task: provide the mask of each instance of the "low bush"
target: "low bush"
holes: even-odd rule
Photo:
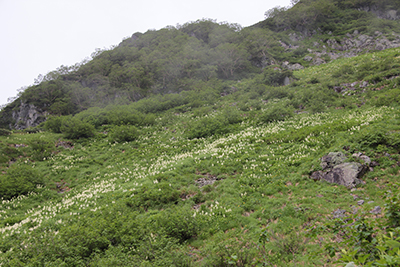
[[[29,141],[29,147],[31,151],[32,155],[32,159],[39,161],[45,160],[43,159],[51,155],[55,148],[55,146],[51,141],[45,140],[44,136],[39,136],[34,138]]]
[[[0,128],[0,136],[6,136],[11,135],[11,131],[6,129]]]
[[[115,126],[112,130],[110,136],[112,141],[117,142],[127,142],[135,140],[138,136],[138,131],[136,127],[134,126],[125,125],[121,126]]]
[[[49,117],[45,123],[44,124],[44,128],[49,131],[56,133],[61,133],[61,130],[63,117],[55,116],[53,117]]]
[[[158,187],[154,187],[144,186],[136,193],[132,197],[127,203],[128,206],[134,208],[142,208],[146,210],[150,208],[159,208],[169,203],[174,203],[178,202],[179,198],[179,191],[175,190],[168,184],[164,183],[160,183]]]
[[[4,199],[10,199],[17,196],[29,193],[30,192],[35,191],[37,185],[45,185],[43,180],[37,171],[30,166],[22,164],[23,165],[14,165],[8,169],[6,175],[0,175],[0,196]]]
[[[226,126],[228,124],[225,118],[221,117],[205,117],[201,119],[190,123],[189,122],[188,129],[186,132],[186,136],[190,139],[199,138],[203,138],[218,134],[226,133],[228,130]]]
[[[71,139],[75,139],[86,138],[94,136],[94,130],[95,132],[94,126],[88,123],[82,121],[76,118],[66,117],[68,118],[63,119],[61,128],[61,132],[63,133],[65,137]]]
[[[176,208],[174,209],[168,209],[159,214],[158,214],[156,222],[158,229],[164,230],[167,236],[176,239],[181,243],[194,237],[199,233],[200,229],[198,222],[193,215],[193,211],[189,210],[191,209]]]
[[[261,114],[260,119],[261,122],[268,123],[275,121],[281,121],[286,119],[292,116],[292,113],[290,109],[281,105],[274,105],[274,106],[268,109],[264,112]]]

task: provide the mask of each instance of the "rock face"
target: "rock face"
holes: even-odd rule
[[[11,125],[11,127],[19,130],[37,126],[39,124],[44,121],[45,121],[45,114],[36,108],[33,104],[21,103],[21,105],[19,111],[13,111],[12,116],[15,121],[15,125]]]
[[[366,172],[367,166],[361,164],[356,162],[343,162],[346,160],[346,156],[340,152],[330,152],[329,154],[321,158],[321,166],[323,170],[312,173],[311,178],[314,180],[324,180],[328,182],[346,186],[348,188],[352,188],[363,182],[359,178]]]
[[[400,47],[400,36],[393,33],[392,40],[390,40],[380,32],[376,32],[375,36],[371,36],[363,34],[359,35],[358,31],[352,34],[348,34],[346,38],[345,36],[339,43],[334,39],[327,40],[326,45],[329,48],[333,50],[328,54],[332,60],[342,57],[352,57],[356,56],[361,53],[368,51],[383,50],[391,48]]]

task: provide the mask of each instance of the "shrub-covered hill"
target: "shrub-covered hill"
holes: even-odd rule
[[[3,266],[307,266],[345,265],[350,262],[363,266],[398,266],[400,262],[399,249],[399,151],[400,147],[399,86],[400,47],[350,58],[339,59],[326,64],[295,71],[291,85],[275,86],[260,83],[279,74],[279,70],[267,72],[239,81],[224,81],[213,79],[196,84],[196,89],[175,94],[158,95],[126,105],[90,108],[73,116],[52,117],[38,127],[22,131],[2,130],[0,140],[0,194],[2,198],[0,213],[0,261]],[[309,178],[316,171],[322,171],[321,158],[331,152],[342,152],[345,161],[363,164],[367,170],[355,187],[351,188]]]
[[[45,75],[39,75],[34,85],[21,92],[15,100],[2,109],[0,119],[0,127],[10,129],[23,129],[35,126],[44,121],[51,115],[73,115],[92,107],[104,108],[109,105],[124,105],[156,95],[175,94],[185,92],[189,95],[196,96],[198,92],[225,82],[260,77],[255,81],[262,86],[274,86],[286,84],[292,79],[292,71],[325,63],[337,58],[350,57],[370,51],[382,50],[400,46],[399,6],[398,1],[390,0],[383,1],[361,0],[353,1],[325,0],[303,0],[293,2],[294,6],[290,8],[276,8],[266,12],[267,19],[251,27],[243,28],[236,24],[220,23],[210,20],[201,20],[145,33],[136,33],[112,49],[94,52],[90,61],[79,63],[71,67],[63,66]]]

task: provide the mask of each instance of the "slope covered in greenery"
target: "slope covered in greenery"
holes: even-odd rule
[[[255,86],[255,79],[246,79],[213,86],[214,90],[207,93],[198,106],[193,104],[189,93],[139,101],[120,109],[90,109],[71,118],[51,119],[42,126],[57,132],[57,126],[75,122],[74,130],[61,133],[44,132],[30,133],[19,132],[1,137],[3,173],[0,180],[3,199],[1,213],[1,261],[4,266],[218,266],[292,265],[321,266],[333,260],[379,262],[386,257],[396,263],[386,266],[395,266],[398,262],[398,204],[395,200],[399,193],[396,183],[399,173],[399,79],[394,71],[400,61],[400,49],[393,49],[338,61],[294,72],[295,85],[278,87]],[[349,155],[360,151],[381,165],[361,178],[365,183],[353,190],[308,178],[312,171],[320,169],[320,158],[331,151],[341,151]],[[360,79],[370,82],[368,86],[338,93],[329,85],[334,81],[340,85],[351,83]],[[207,95],[225,92],[229,87],[231,91],[213,102]],[[346,210],[346,217],[333,220],[333,214],[337,209]],[[379,205],[384,211],[373,217],[367,212]],[[393,193],[386,207],[383,195],[388,189]],[[305,106],[298,115],[293,112],[295,102]],[[358,199],[365,199],[365,204],[358,206]],[[366,69],[366,64],[382,68]],[[372,233],[375,241],[368,239]],[[66,137],[76,138],[67,142]],[[360,208],[353,215],[354,207]],[[357,255],[350,254],[357,249]]]
[[[364,8],[374,6],[373,12],[399,9],[396,1],[336,1],[299,1],[291,10],[275,10],[265,21],[250,28],[240,29],[237,25],[221,24],[206,20],[135,35],[111,50],[97,52],[93,60],[72,69],[62,68],[46,76],[43,81],[25,90],[18,99],[2,110],[2,127],[7,128],[14,123],[10,114],[18,110],[21,102],[31,104],[49,113],[47,120],[36,127],[23,130],[0,129],[0,264],[4,266],[342,266],[353,261],[357,266],[398,266],[400,262],[400,191],[398,182],[400,167],[400,48],[364,53],[356,57],[336,59],[318,66],[304,59],[311,44],[330,35],[325,31],[294,42],[287,33],[305,36],[304,29],[292,29],[295,10],[312,9],[329,4],[333,9],[323,17],[327,22],[335,16],[343,15],[345,27],[328,29],[336,34],[352,34],[357,29],[363,34],[377,29],[388,36],[397,31],[398,22],[380,18]],[[362,183],[353,189],[309,178],[311,174],[322,169],[321,158],[330,152],[343,152],[349,162],[363,162],[358,155],[369,156],[368,172],[361,177]],[[310,12],[304,12],[315,19],[313,27],[321,28],[324,20]],[[307,67],[299,70],[284,69],[282,61]],[[365,21],[380,22],[363,28]],[[313,47],[313,52],[322,53],[322,47]],[[294,46],[289,48],[281,44],[285,41]],[[284,27],[279,26],[280,17],[285,21]],[[384,22],[390,26],[379,27]]]
[[[50,115],[66,115],[75,114],[92,107],[128,104],[153,95],[177,93],[184,91],[196,91],[204,88],[204,84],[212,80],[231,81],[250,78],[263,73],[266,77],[260,83],[271,85],[282,85],[286,77],[291,78],[291,68],[282,67],[282,63],[300,64],[304,67],[320,64],[305,58],[321,54],[318,62],[327,62],[331,60],[330,54],[343,50],[343,46],[333,47],[333,43],[346,43],[349,34],[358,33],[352,37],[355,43],[358,37],[372,36],[375,40],[377,31],[386,42],[397,41],[400,28],[396,15],[399,8],[398,1],[391,0],[383,1],[361,0],[344,1],[334,0],[305,0],[294,1],[295,5],[289,9],[285,8],[276,8],[266,12],[267,19],[251,27],[243,28],[236,24],[218,23],[212,20],[201,20],[180,25],[167,27],[157,31],[150,30],[145,33],[136,33],[111,50],[99,50],[92,54],[92,59],[69,67],[65,65],[45,75],[39,75],[34,85],[21,92],[16,100],[1,110],[0,127],[5,128],[23,129],[27,127],[27,118],[19,115],[28,112],[20,110],[26,105],[34,107],[38,114],[34,126],[44,120]],[[359,48],[355,54],[365,52],[366,48]],[[383,49],[375,45],[366,50]],[[278,67],[283,69],[279,72],[273,72]]]

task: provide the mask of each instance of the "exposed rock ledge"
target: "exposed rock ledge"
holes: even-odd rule
[[[18,130],[25,129],[30,127],[34,127],[38,125],[42,122],[46,120],[46,112],[43,112],[37,108],[32,104],[24,103],[22,102],[20,106],[19,110],[15,110],[12,112],[12,116],[15,121],[15,125],[10,125],[10,127]]]

